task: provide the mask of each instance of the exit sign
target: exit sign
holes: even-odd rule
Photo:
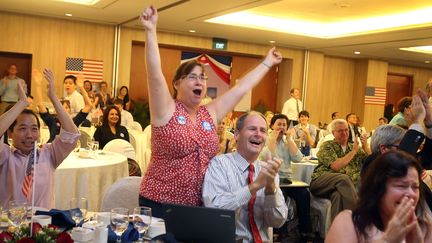
[[[215,38],[213,38],[213,44],[212,48],[215,50],[227,50],[227,39]]]

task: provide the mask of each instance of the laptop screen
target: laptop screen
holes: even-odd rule
[[[172,233],[177,241],[181,242],[206,243],[235,243],[235,211],[213,208],[197,207],[180,205],[166,204],[162,206],[165,216],[165,220],[166,232]]]

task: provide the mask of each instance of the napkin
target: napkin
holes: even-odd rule
[[[134,228],[133,223],[130,222],[126,231],[122,234],[121,239],[122,242],[127,242],[127,243],[135,241],[137,241],[139,237],[139,235],[138,231]],[[111,227],[107,227],[109,228],[108,233],[108,242],[116,242],[117,236],[113,230],[112,231]]]
[[[122,234],[121,238],[121,242],[126,243],[128,243],[133,242],[138,240],[139,234],[138,232],[134,227],[132,222],[130,222],[126,231]],[[177,243],[172,233],[168,233],[166,234],[159,235],[153,238],[150,242],[156,242],[173,243]],[[112,243],[116,242],[117,236],[111,228],[112,227],[108,227],[109,231],[108,232],[108,243]]]
[[[75,223],[72,219],[69,210],[64,210],[52,209],[49,211],[39,211],[39,210],[35,212],[35,215],[48,215],[52,217],[52,224],[60,228],[64,228],[66,230],[73,229],[71,228],[75,227]]]

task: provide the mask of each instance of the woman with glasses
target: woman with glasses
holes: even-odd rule
[[[219,149],[218,138],[216,131],[216,126],[234,107],[247,92],[252,89],[273,66],[279,64],[282,60],[281,54],[273,48],[267,53],[264,60],[242,78],[239,80],[238,84],[221,96],[203,106],[199,106],[206,93],[207,85],[207,77],[201,64],[195,61],[189,61],[179,65],[172,82],[174,93],[172,98],[161,69],[161,61],[159,53],[156,27],[158,16],[157,9],[151,5],[142,12],[140,19],[145,31],[146,52],[145,52],[152,131],[151,144],[151,162],[141,184],[140,195],[140,205],[153,207],[154,215],[161,218],[160,210],[163,203],[170,203],[188,205],[202,205],[201,196],[202,183],[207,166],[211,158],[217,154]]]

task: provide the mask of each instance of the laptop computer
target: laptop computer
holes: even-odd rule
[[[163,208],[165,219],[166,232],[172,233],[178,242],[191,243],[236,243],[235,236],[235,211],[213,208],[187,206],[170,204],[164,204]]]

